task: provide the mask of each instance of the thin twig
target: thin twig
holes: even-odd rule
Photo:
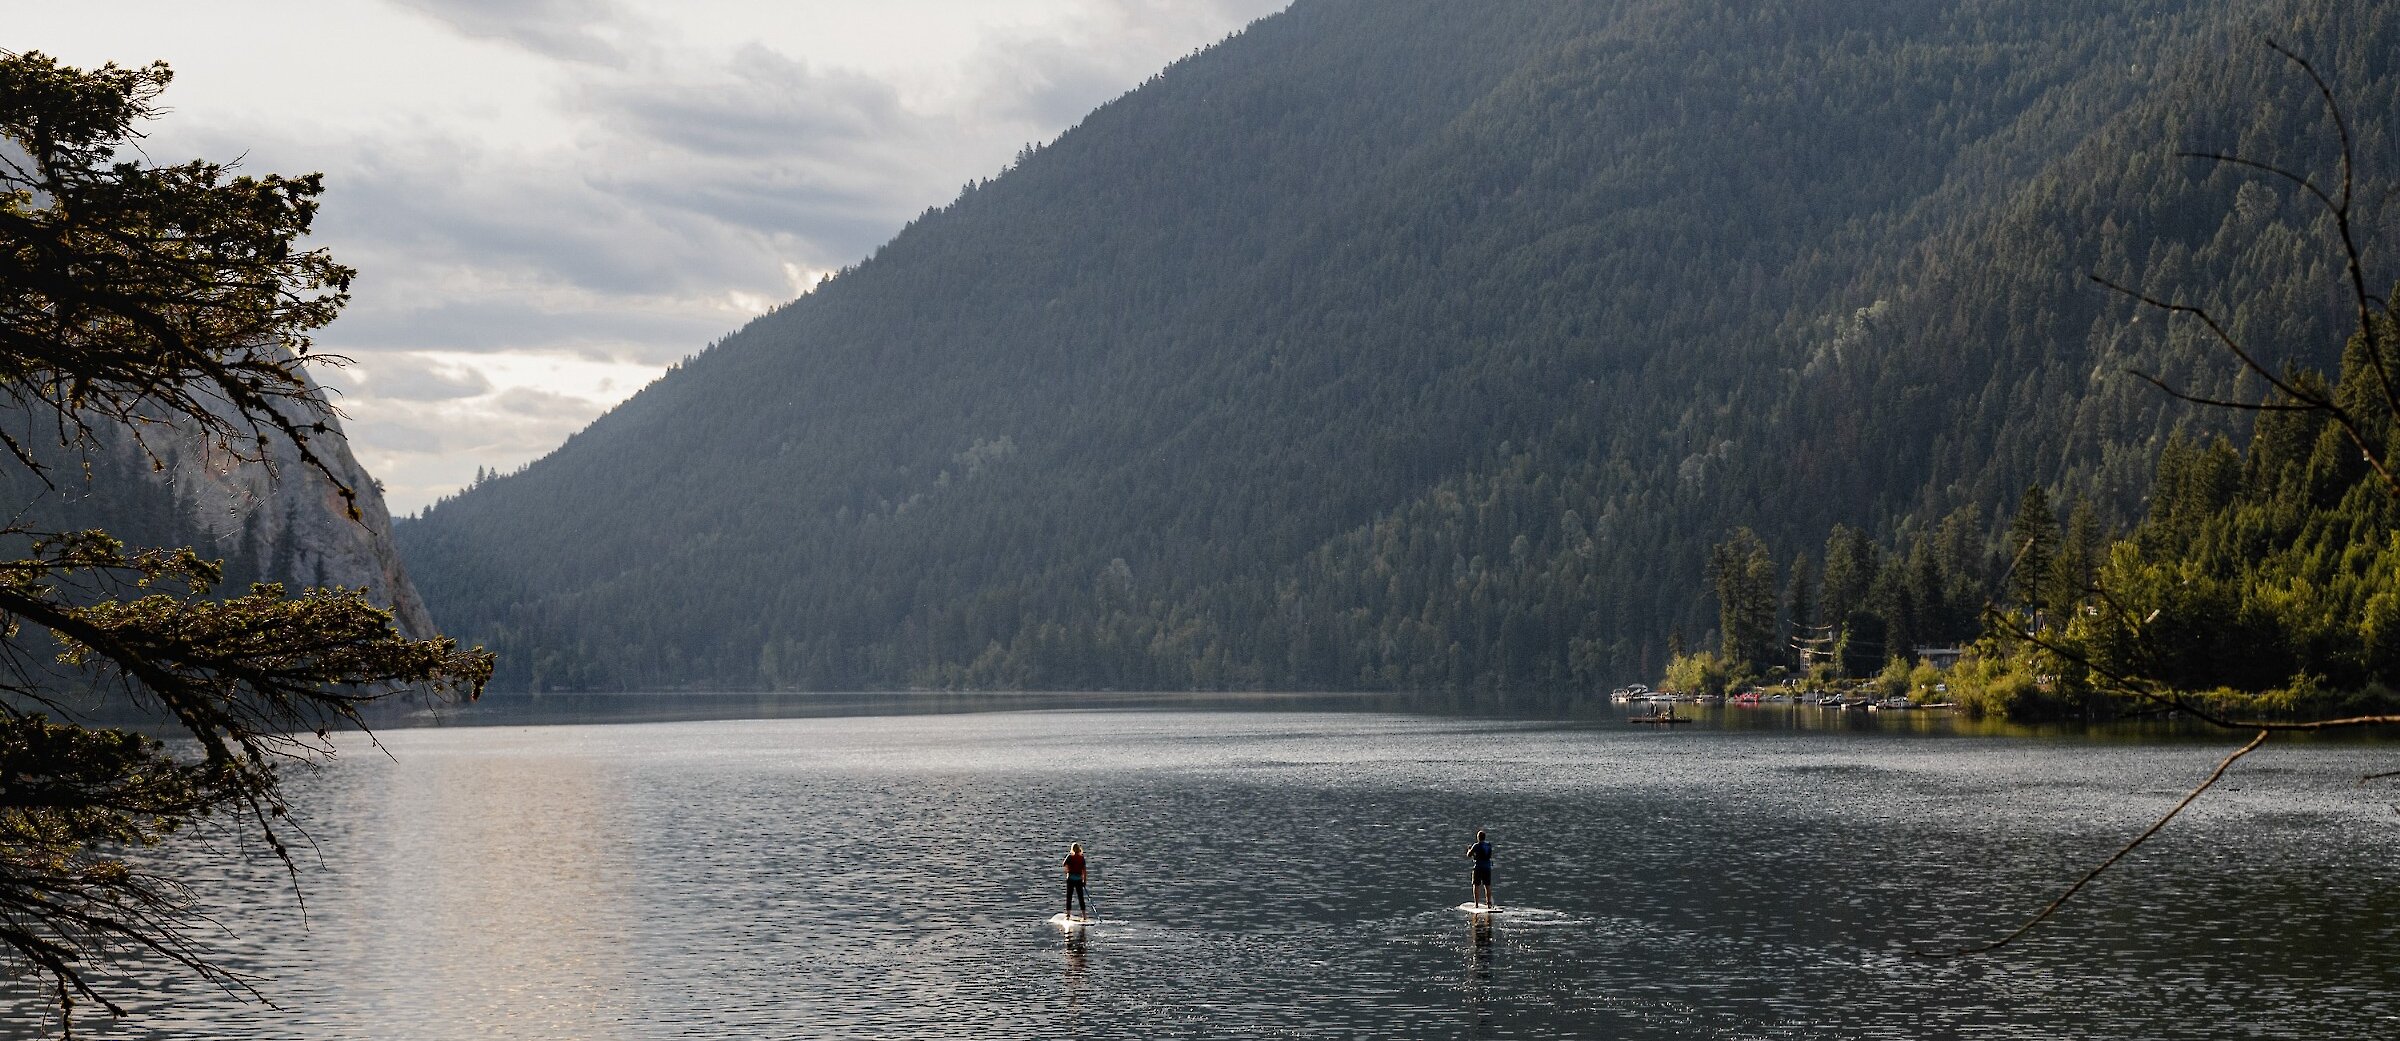
[[[1911,950],[1918,957],[1941,959],[1985,953],[2007,945],[2023,937],[2052,916],[2069,900],[2099,876],[2149,840],[2222,777],[2232,764],[2261,746],[2270,735],[2270,731],[2261,729],[2248,743],[2224,758],[2210,775],[2156,822],[2108,858],[2096,866],[2018,929],[1991,943],[1947,951]]]
[[[2313,412],[2322,410],[2322,406],[2313,402],[2280,404],[2243,402],[2211,398],[2186,392],[2153,375],[2129,367],[2122,371],[2152,385],[2170,396],[2187,403],[2241,411],[2270,412]]]
[[[2308,176],[2277,165],[2226,152],[2182,151],[2179,156],[2255,171],[2288,181],[2317,202],[2334,223],[2336,239],[2344,256],[2346,281],[2371,376],[2387,413],[2400,414],[2400,387],[2385,356],[2382,329],[2375,312],[2378,299],[2366,289],[2363,256],[2352,222],[2355,161],[2353,143],[2347,121],[2331,86],[2309,61],[2270,38],[2266,45],[2300,68],[2314,85],[2333,124],[2339,145],[2339,187],[2330,192]],[[2149,306],[2196,317],[2243,365],[2295,404],[2247,404],[2189,394],[2147,373],[2133,373],[2174,397],[2191,403],[2244,411],[2314,411],[2328,416],[2339,426],[2390,493],[2400,497],[2400,474],[2394,474],[2384,446],[2365,421],[2327,394],[2305,393],[2257,360],[2205,309],[2165,301],[2095,276],[2094,281]]]
[[[2347,276],[2371,369],[2388,410],[2400,415],[2400,394],[2386,360],[2369,303],[2371,299],[2364,277],[2362,249],[2358,246],[2351,218],[2355,166],[2353,141],[2350,129],[2332,87],[2308,60],[2271,38],[2266,44],[2302,69],[2315,86],[2334,125],[2340,147],[2341,184],[2338,205],[2328,202],[2345,255]]]

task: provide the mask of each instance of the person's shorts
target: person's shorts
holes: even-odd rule
[[[1475,884],[1490,885],[1492,878],[1492,869],[1479,867],[1473,870],[1473,876],[1472,880]]]
[[[1084,877],[1071,875],[1067,877],[1067,884],[1069,888],[1082,888],[1084,885]]]

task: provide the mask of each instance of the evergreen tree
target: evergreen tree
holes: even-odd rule
[[[1719,620],[1722,642],[1721,655],[1738,671],[1764,668],[1783,660],[1776,624],[1777,569],[1769,549],[1753,531],[1746,527],[1737,529],[1729,539],[1712,550],[1707,576],[1719,601]]]
[[[1968,503],[1946,515],[1936,535],[1934,551],[1940,575],[1941,593],[1939,628],[1943,642],[1967,639],[1980,630],[1982,609],[1991,600],[1989,536],[1980,504]]]
[[[1877,575],[1882,571],[1880,550],[1864,530],[1836,524],[1828,538],[1825,553],[1826,560],[1820,604],[1824,619],[1836,626],[1837,658],[1845,675],[1856,676],[1869,674],[1882,666],[1884,625],[1870,614],[1870,599]]]
[[[2039,484],[2028,487],[2021,497],[2006,536],[2006,549],[2011,561],[2008,574],[2008,590],[2013,602],[2039,613],[2048,606],[2047,592],[2059,546],[2059,526],[2047,492]]]
[[[2050,567],[2043,599],[2054,611],[2074,610],[2085,601],[2091,588],[2092,573],[2105,549],[2106,534],[2100,523],[2095,505],[2088,498],[2078,497],[2073,505],[2058,553]]]
[[[327,728],[358,722],[360,708],[398,683],[481,690],[492,659],[444,640],[408,641],[360,591],[254,586],[235,596],[211,596],[224,571],[192,549],[132,549],[105,530],[38,531],[13,523],[0,530],[0,701],[0,956],[17,974],[44,977],[61,1005],[93,1000],[122,1015],[89,974],[126,949],[163,955],[230,987],[242,985],[190,942],[191,892],[167,874],[183,858],[140,856],[142,848],[188,840],[202,821],[233,821],[285,856],[283,768],[319,757]],[[269,437],[286,439],[348,499],[355,498],[308,445],[328,417],[297,360],[344,302],[351,271],[295,244],[313,221],[319,179],[236,176],[208,161],[161,167],[140,157],[139,132],[170,77],[167,67],[72,69],[36,52],[0,55],[0,394],[38,430],[64,432],[63,446],[1,433],[13,472],[70,484],[47,459],[93,447],[104,432],[140,434],[163,419],[193,426],[229,447],[259,451]],[[100,711],[154,707],[182,741],[94,724],[82,687],[131,699]]]
[[[1813,561],[1807,553],[1796,554],[1791,564],[1783,600],[1785,627],[1790,636],[1786,643],[1792,650],[1784,652],[1784,657],[1803,667],[1809,663],[1800,656],[1800,649],[1829,650],[1830,639],[1824,640],[1825,646],[1818,646],[1819,634],[1816,628],[1817,612],[1817,588]]]

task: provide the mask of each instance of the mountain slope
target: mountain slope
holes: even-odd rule
[[[1886,532],[2041,482],[2129,507],[2160,437],[2190,416],[2110,371],[2133,361],[2213,380],[2199,344],[2157,340],[2075,279],[2097,264],[2152,285],[2228,285],[2287,350],[2322,360],[2338,342],[2337,312],[2311,285],[2308,215],[2164,153],[2205,143],[2322,160],[2310,101],[2252,40],[2270,27],[2341,75],[2370,155],[2390,155],[2392,15],[2303,0],[2131,3],[2103,13],[2064,0],[1476,5],[1315,0],[1182,62],[902,233],[873,257],[699,355],[523,472],[489,481],[397,527],[403,551],[447,626],[503,652],[501,684],[546,687],[1006,685],[1508,687],[1591,683],[1661,663],[1668,633],[1705,634],[1700,557],[1732,525],[1748,523],[1788,552],[1842,521]]]

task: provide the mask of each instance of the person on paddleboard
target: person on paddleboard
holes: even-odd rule
[[[1080,902],[1087,917],[1089,913],[1088,898],[1085,889],[1086,860],[1081,843],[1073,843],[1064,863],[1066,878],[1066,914],[1073,915]]]
[[[1492,861],[1495,849],[1484,831],[1480,830],[1476,833],[1476,842],[1465,852],[1474,862],[1472,880],[1474,891],[1474,903],[1486,906],[1496,906],[1496,901],[1492,897]]]

